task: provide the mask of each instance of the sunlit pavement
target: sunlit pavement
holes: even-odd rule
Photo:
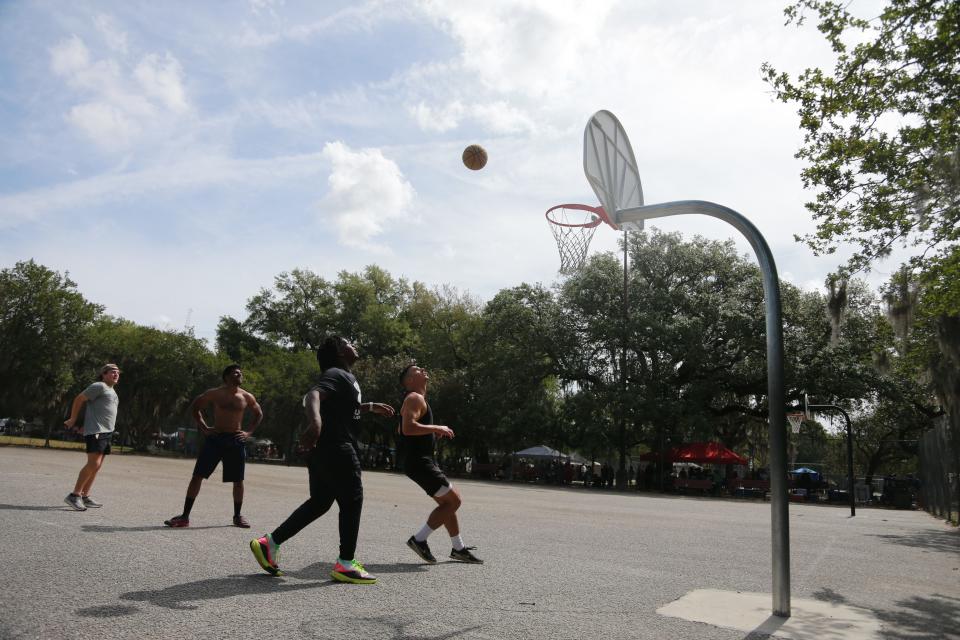
[[[194,461],[131,456],[109,456],[92,492],[104,508],[73,512],[62,503],[84,461],[82,452],[1,447],[0,452],[0,523],[6,542],[1,638],[156,638],[176,636],[215,638],[584,638],[690,638],[753,639],[770,633],[799,639],[812,630],[822,640],[853,637],[847,614],[859,616],[864,638],[960,638],[960,532],[922,512],[859,508],[854,519],[844,507],[790,504],[792,591],[796,615],[790,620],[769,619],[771,600],[770,504],[758,501],[693,498],[455,480],[465,499],[460,514],[464,539],[487,563],[474,566],[447,561],[449,538],[439,530],[428,540],[440,563],[426,566],[403,544],[423,523],[433,502],[402,475],[365,472],[365,505],[357,556],[380,581],[372,586],[340,584],[328,578],[337,553],[336,508],[282,547],[281,565],[287,575],[276,579],[262,572],[247,547],[248,540],[273,528],[307,497],[306,469],[249,464],[244,511],[254,529],[232,528],[231,485],[219,482],[219,471],[203,486],[187,529],[168,529],[161,522],[180,511]]]

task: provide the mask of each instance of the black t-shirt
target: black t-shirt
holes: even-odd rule
[[[355,431],[360,419],[361,390],[356,378],[348,371],[334,366],[324,371],[318,383],[312,388],[326,394],[320,406],[322,425],[321,433],[316,445],[316,449],[324,449],[346,443],[357,447]]]
[[[398,429],[398,446],[401,455],[407,458],[422,457],[434,457],[434,450],[435,437],[432,432],[420,435],[404,435],[402,431],[402,416],[401,423]],[[425,413],[416,420],[421,424],[428,425],[434,425],[432,410],[428,402]],[[405,399],[410,392],[403,395]]]

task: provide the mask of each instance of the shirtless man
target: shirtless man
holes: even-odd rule
[[[239,387],[243,380],[242,370],[236,363],[225,368],[222,374],[223,386],[205,391],[191,403],[191,412],[199,430],[206,438],[196,463],[187,491],[182,513],[164,522],[167,526],[178,528],[189,527],[189,515],[204,479],[208,479],[222,459],[223,465],[223,482],[233,482],[234,511],[233,524],[238,527],[249,528],[249,523],[241,513],[244,490],[243,483],[246,453],[245,443],[263,419],[263,413],[254,396]],[[214,407],[214,427],[207,426],[202,411],[212,403]],[[252,412],[254,420],[247,432],[243,430],[241,424],[246,408]]]

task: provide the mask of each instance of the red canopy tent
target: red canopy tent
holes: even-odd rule
[[[686,444],[673,448],[666,453],[665,460],[671,462],[684,462],[746,465],[748,460],[718,442],[699,442]],[[660,461],[660,452],[650,452],[639,456],[639,460],[646,461]]]
[[[748,460],[718,442],[700,442],[683,445],[677,450],[676,461],[685,462],[746,465]]]

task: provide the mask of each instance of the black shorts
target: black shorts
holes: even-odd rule
[[[434,497],[438,491],[445,487],[449,487],[450,483],[438,466],[435,460],[429,457],[413,457],[404,460],[403,468],[405,474],[425,491],[429,496]]]
[[[101,433],[89,435],[85,435],[84,438],[87,453],[100,453],[105,455],[111,453],[111,441],[113,433]]]
[[[238,482],[244,479],[246,451],[245,443],[239,439],[236,433],[216,433],[207,436],[199,455],[193,472],[193,476],[201,476],[208,479],[222,460],[223,466],[222,482]]]

